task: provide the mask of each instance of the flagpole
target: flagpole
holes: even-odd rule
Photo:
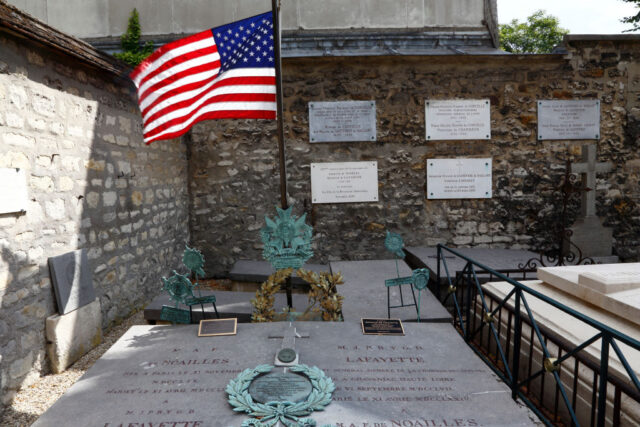
[[[287,193],[286,164],[284,142],[283,117],[282,84],[280,38],[280,9],[279,0],[272,0],[273,29],[274,39],[276,86],[276,92],[277,110],[276,110],[278,146],[278,152],[280,172],[280,182],[281,206],[284,210],[288,208]]]

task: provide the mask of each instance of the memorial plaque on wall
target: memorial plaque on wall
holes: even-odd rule
[[[426,135],[426,140],[459,140],[490,139],[491,135],[490,116],[490,103],[488,99],[480,100],[431,100],[425,101],[425,113]]]
[[[538,101],[538,140],[594,139],[599,139],[600,135],[600,102],[597,100],[552,100],[548,101]]]
[[[378,170],[376,161],[369,162],[314,163],[311,164],[311,179],[312,203],[341,203],[364,202],[378,202]]]
[[[26,176],[24,169],[16,168],[0,168],[0,214],[26,211],[28,202]]]
[[[340,101],[336,102],[309,102],[309,137],[311,143],[322,142],[376,141],[376,106],[375,101]]]
[[[428,159],[426,168],[427,178],[427,191],[428,199],[451,199],[474,198],[492,198],[492,158],[460,158],[458,159]]]

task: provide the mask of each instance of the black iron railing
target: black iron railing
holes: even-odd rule
[[[640,381],[620,348],[623,343],[640,356],[640,342],[528,287],[509,276],[526,279],[530,271],[496,271],[465,256],[453,249],[438,244],[438,269],[436,281],[438,290],[444,277],[447,290],[443,303],[451,302],[455,325],[465,340],[476,352],[511,387],[513,399],[520,398],[548,425],[596,425],[600,427],[607,425],[637,425],[639,420],[633,418],[634,406],[637,418],[640,408]],[[577,345],[537,322],[527,300],[528,296],[538,299],[569,315],[596,330],[592,337]],[[513,287],[504,298],[486,291],[481,284],[490,280],[507,282]],[[451,276],[443,252],[447,252],[467,261],[464,269]],[[623,368],[619,373],[610,372],[610,353],[615,353]],[[585,350],[600,340],[599,358]],[[607,419],[607,406],[613,411]],[[625,413],[623,407],[632,409]]]

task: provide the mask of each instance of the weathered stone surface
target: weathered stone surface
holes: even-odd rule
[[[358,320],[364,317],[371,318],[387,318],[387,290],[384,280],[397,278],[396,262],[392,260],[372,260],[370,261],[334,261],[330,263],[333,274],[339,272],[343,275],[345,284],[338,286],[338,293],[344,296],[343,309],[344,320]],[[420,316],[422,322],[450,322],[452,317],[428,289],[423,291],[420,296]],[[415,321],[417,317],[416,306],[396,308],[391,310],[391,317],[403,320]],[[402,296],[404,304],[413,303],[413,298],[410,285],[402,285]],[[400,305],[400,288],[396,286],[390,288],[390,297],[391,305]],[[398,268],[400,277],[411,276],[411,271],[404,262],[398,261]],[[415,290],[416,301],[419,293]]]
[[[525,250],[494,249],[486,248],[458,248],[455,250],[467,257],[472,259],[477,262],[495,270],[518,269],[520,265],[524,266],[528,260],[539,257],[537,253]],[[437,247],[409,247],[405,250],[412,256],[415,257],[420,264],[426,266],[434,276],[434,280],[438,271]],[[467,264],[466,260],[444,250],[441,255],[445,258],[440,264],[440,269],[441,281],[446,280],[446,276],[445,263],[450,275],[454,278],[456,273],[462,271]],[[535,277],[534,273],[529,277]]]
[[[63,372],[66,368],[96,346],[102,341],[102,316],[100,306],[100,302],[97,298],[91,303],[67,314],[50,316],[46,320],[47,351],[51,364],[51,368],[54,373]]]
[[[512,400],[510,391],[472,351],[450,324],[405,324],[406,336],[371,336],[362,334],[359,322],[296,322],[297,331],[309,334],[309,338],[295,340],[301,363],[319,367],[334,381],[336,387],[332,402],[323,410],[310,415],[318,424],[388,426],[443,425],[480,425],[503,426],[538,425],[539,421],[527,408]],[[111,426],[145,423],[177,422],[186,426],[238,426],[249,417],[233,411],[227,400],[225,386],[244,369],[272,363],[283,340],[267,338],[282,334],[287,323],[239,324],[236,336],[197,338],[197,325],[177,326],[134,326],[59,400],[35,423],[34,427],[53,425],[90,425]]]
[[[49,363],[45,363],[46,343],[44,336],[45,319],[56,313],[56,302],[49,278],[47,258],[79,249],[87,250],[91,271],[102,265],[107,267],[94,273],[93,284],[102,312],[100,328],[106,329],[145,304],[161,290],[160,278],[179,266],[184,242],[188,235],[186,163],[185,146],[168,141],[145,147],[142,141],[139,110],[129,82],[48,47],[41,47],[4,32],[0,37],[0,56],[2,60],[0,79],[0,167],[18,167],[25,170],[30,188],[26,215],[0,215],[0,323],[3,327],[0,336],[0,392],[3,404],[20,387],[28,384],[33,378],[50,371]],[[163,193],[164,199],[133,218],[135,194],[149,194]],[[120,166],[127,167],[131,175],[119,180]],[[130,141],[127,145],[116,145],[116,138]],[[134,230],[126,227],[133,223],[139,224]],[[112,143],[102,135],[113,135]],[[106,120],[107,116],[116,117],[112,122]],[[126,186],[116,185],[121,180]]]
[[[640,326],[640,263],[622,263],[618,264],[603,264],[538,268],[538,279],[542,280],[549,286],[557,288],[571,295],[580,300],[589,302],[599,308],[626,319]],[[620,281],[620,277],[627,278]]]
[[[638,169],[623,167],[640,158],[640,100],[640,72],[634,64],[640,56],[640,45],[629,41],[573,42],[570,46],[572,60],[560,55],[543,57],[504,56],[483,58],[458,56],[440,57],[435,61],[407,58],[371,57],[361,61],[337,58],[289,59],[284,60],[284,111],[289,199],[297,213],[306,212],[316,234],[313,263],[341,260],[379,259],[385,256],[382,243],[386,230],[402,233],[408,246],[446,245],[543,251],[556,244],[561,204],[555,193],[563,176],[565,160],[579,161],[584,141],[537,141],[537,99],[600,99],[602,132],[597,144],[598,160],[619,165],[596,181],[596,213],[613,232],[615,254],[628,261],[638,259],[640,228]],[[241,249],[243,258],[260,259],[259,229],[279,199],[275,124],[246,121],[210,121],[197,124],[192,131],[191,181],[193,213],[191,231],[194,245],[202,249],[207,260],[206,270],[212,274],[226,274],[238,258],[233,248]],[[358,100],[376,100],[377,143],[310,144],[309,138],[308,102]],[[315,162],[366,161],[378,161],[379,179],[379,203],[311,204],[309,165]],[[457,99],[491,99],[492,139],[488,141],[426,142],[424,134],[424,99]],[[493,195],[492,199],[427,200],[425,192],[425,162],[426,158],[489,157],[493,159]],[[606,77],[582,76],[581,72],[595,67],[604,70]],[[576,219],[579,208],[577,200],[569,205],[569,226]],[[602,60],[601,53],[616,53],[615,59]]]
[[[253,311],[253,306],[250,301],[255,298],[255,292],[215,291],[202,291],[203,296],[216,295],[216,306],[221,318],[230,318],[234,317],[238,318],[238,322],[242,322],[246,323],[251,321],[251,315]],[[167,293],[163,293],[155,298],[144,308],[144,319],[150,322],[155,322],[160,320],[160,314],[163,305],[174,307],[176,302],[171,301]],[[304,294],[292,293],[294,310],[301,312],[305,310],[308,305],[308,296]],[[277,313],[282,313],[284,308],[287,307],[286,293],[277,293],[275,296],[274,307]],[[194,322],[198,322],[203,318],[201,306],[197,305],[192,308],[193,311],[192,316]],[[210,303],[204,306],[205,312],[205,318],[215,318],[214,310]],[[178,307],[185,310],[189,310],[189,307],[179,303]]]

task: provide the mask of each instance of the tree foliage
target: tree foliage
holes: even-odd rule
[[[634,25],[629,29],[622,31],[625,32],[629,32],[633,31],[640,30],[640,10],[635,15],[627,17],[621,18],[621,22]],[[640,9],[640,4],[640,0],[622,0],[622,1],[635,4],[638,9]]]
[[[123,51],[120,53],[114,53],[114,56],[119,59],[134,67],[141,63],[143,60],[153,52],[153,43],[147,42],[143,47],[140,40],[141,36],[141,27],[139,21],[139,15],[137,9],[134,8],[129,18],[126,32],[121,37],[121,46]]]
[[[568,33],[568,30],[559,27],[559,22],[557,18],[551,15],[546,15],[546,11],[538,10],[528,17],[526,22],[520,22],[516,19],[512,20],[510,24],[499,25],[500,37],[500,44],[502,49],[508,52],[517,53],[550,53],[555,46],[561,43],[564,35]]]

